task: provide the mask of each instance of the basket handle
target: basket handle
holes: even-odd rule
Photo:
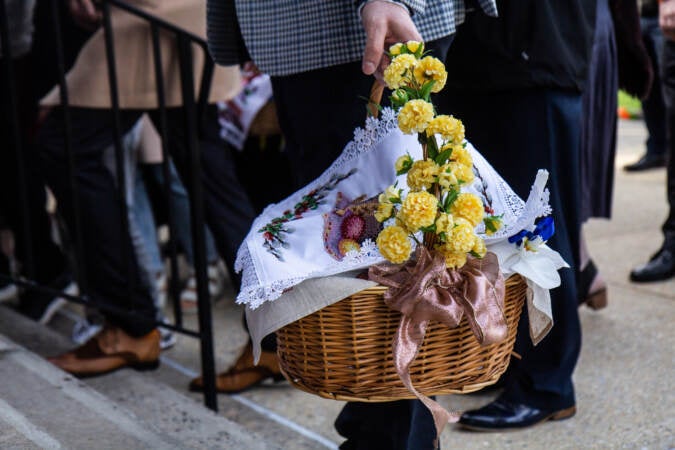
[[[376,79],[371,88],[369,99],[367,107],[369,115],[370,116],[377,118],[379,114],[379,110],[378,107],[381,101],[383,94],[384,88],[384,84],[377,80]]]

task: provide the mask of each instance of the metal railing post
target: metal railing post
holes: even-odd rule
[[[210,295],[208,286],[207,263],[205,247],[205,235],[203,197],[203,190],[201,176],[201,153],[198,138],[197,108],[195,102],[191,43],[184,35],[178,35],[177,39],[179,52],[183,104],[186,128],[186,141],[187,147],[190,152],[190,166],[192,188],[190,192],[190,206],[194,253],[195,273],[197,284],[198,317],[201,339],[202,373],[204,385],[205,403],[210,408],[217,412],[217,405],[215,381],[215,369],[212,328]]]

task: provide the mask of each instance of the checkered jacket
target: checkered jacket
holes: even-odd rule
[[[352,0],[207,0],[207,31],[210,50],[215,60],[221,64],[240,64],[246,57],[246,51],[261,70],[274,76],[283,76],[360,60],[362,56],[365,40],[365,34],[357,11],[359,2]],[[429,41],[453,34],[457,26],[464,21],[466,10],[464,0],[401,0],[412,13],[413,19],[424,40]],[[497,16],[497,9],[495,0],[476,0],[486,15]]]

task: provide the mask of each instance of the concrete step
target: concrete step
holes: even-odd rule
[[[126,449],[281,449],[274,441],[267,440],[236,423],[207,409],[200,403],[165,384],[157,377],[129,370],[123,370],[97,378],[79,380],[61,371],[38,355],[55,354],[73,346],[68,339],[50,329],[26,319],[8,308],[0,307],[0,449],[13,448]]]

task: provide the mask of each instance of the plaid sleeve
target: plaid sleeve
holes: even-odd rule
[[[411,15],[416,14],[421,14],[425,11],[426,0],[391,0],[392,2],[401,4],[407,8]],[[360,11],[362,7],[368,0],[356,0],[355,4],[357,7],[358,11]]]

